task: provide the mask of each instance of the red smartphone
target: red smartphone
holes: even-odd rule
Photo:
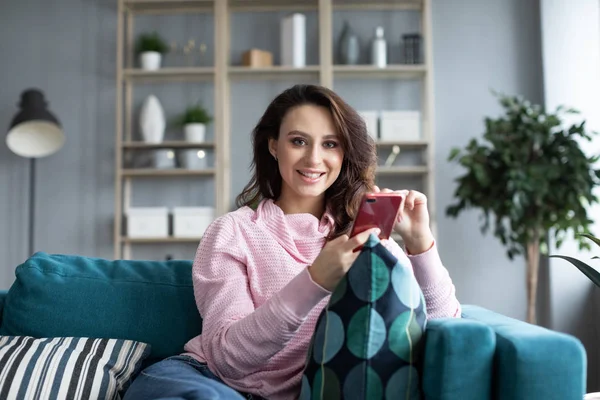
[[[362,198],[357,216],[352,227],[350,237],[355,235],[368,229],[378,227],[381,231],[379,235],[379,239],[389,239],[397,218],[403,198],[402,194],[394,193],[366,193]]]

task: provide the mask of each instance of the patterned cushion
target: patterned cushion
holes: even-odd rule
[[[148,344],[127,340],[78,338],[67,337],[57,338],[44,338],[38,339],[26,336],[0,336],[0,399],[119,399],[139,370],[142,360],[149,355],[150,349]]]
[[[341,399],[420,399],[421,392],[416,362],[421,347],[421,340],[426,324],[425,303],[422,292],[413,274],[411,266],[402,264],[381,244],[376,236],[372,235],[365,245],[358,258],[332,294],[328,304],[319,317],[308,353],[302,384],[301,400],[316,399],[332,400]]]

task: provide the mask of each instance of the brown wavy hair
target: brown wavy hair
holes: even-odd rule
[[[253,176],[242,192],[236,198],[237,207],[247,206],[254,207],[264,198],[277,200],[281,194],[282,180],[276,161],[269,151],[269,138],[278,139],[280,126],[285,115],[295,107],[308,104],[324,107],[331,113],[344,155],[340,174],[336,180],[325,192],[325,206],[334,219],[334,227],[330,233],[329,240],[349,233],[352,223],[356,216],[361,198],[364,193],[373,189],[377,159],[374,140],[368,135],[365,123],[358,113],[335,93],[331,90],[321,86],[303,84],[294,86],[280,93],[270,104],[252,132],[253,158],[251,165]]]

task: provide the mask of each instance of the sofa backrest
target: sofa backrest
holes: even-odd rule
[[[0,335],[27,335],[37,337],[60,337],[64,336],[131,339],[148,343],[152,346],[149,362],[172,355],[181,353],[186,342],[201,332],[201,319],[195,304],[191,275],[192,262],[178,260],[161,262],[153,261],[111,261],[102,259],[67,255],[50,255],[40,251],[16,268],[16,278],[5,299]]]

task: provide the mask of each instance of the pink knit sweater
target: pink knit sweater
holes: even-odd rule
[[[327,303],[330,293],[312,281],[307,268],[318,255],[332,226],[332,220],[326,215],[320,220],[310,214],[286,214],[271,200],[263,200],[256,211],[245,207],[218,218],[207,230],[198,248],[193,267],[193,280],[196,303],[203,320],[202,334],[190,340],[185,347],[186,353],[203,362],[230,387],[270,399],[295,399],[299,394],[306,353],[319,315]],[[455,289],[434,245],[428,252],[409,257],[417,280],[423,290],[429,318],[460,316],[460,305],[455,296]],[[397,258],[406,260],[406,256],[396,242],[390,240],[382,242]]]

